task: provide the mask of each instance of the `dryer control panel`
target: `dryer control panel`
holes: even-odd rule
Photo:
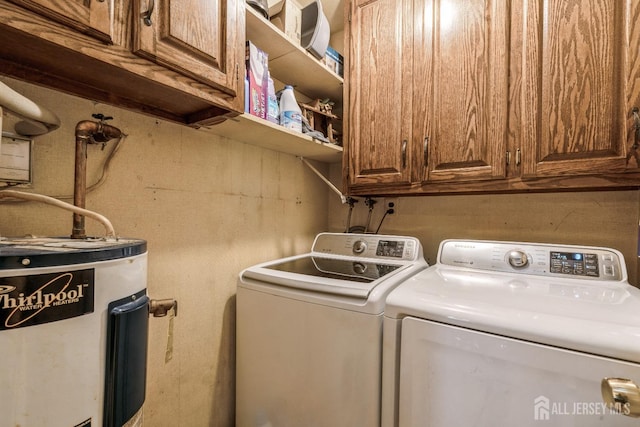
[[[619,281],[626,280],[627,276],[623,255],[617,250],[608,248],[512,242],[461,240],[444,240],[440,246],[438,259],[440,264],[470,268],[474,269],[549,276]]]

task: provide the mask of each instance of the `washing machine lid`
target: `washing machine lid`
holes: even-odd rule
[[[345,233],[321,233],[316,236],[310,253],[262,263],[248,268],[240,273],[240,286],[246,285],[268,287],[273,291],[277,288],[284,292],[299,292],[312,299],[319,300],[325,295],[349,298],[360,303],[373,297],[381,308],[388,292],[410,274],[427,267],[420,242],[413,237],[384,235]],[[312,294],[321,295],[317,299]]]
[[[374,260],[358,260],[317,256],[317,254],[306,254],[252,267],[242,273],[243,278],[258,280],[264,283],[269,283],[290,288],[357,298],[365,300],[383,278],[402,268],[404,264],[381,263]]]
[[[464,267],[443,264],[439,254],[439,263],[410,278],[389,294],[384,316],[399,319],[409,316],[554,346],[636,362],[640,362],[640,290],[629,285],[626,280],[595,280],[575,276],[561,277],[557,274],[539,274],[549,270],[543,265],[537,274],[513,273],[484,270],[472,267],[477,264],[472,257],[464,256]],[[498,263],[508,262],[508,258],[493,256]],[[547,254],[550,259],[559,251],[551,249]],[[526,246],[524,252],[531,253]],[[544,253],[538,259],[544,259]],[[535,262],[535,255],[530,261]]]

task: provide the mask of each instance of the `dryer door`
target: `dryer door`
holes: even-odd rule
[[[583,427],[600,426],[640,426],[640,420],[620,414],[629,411],[623,406],[619,406],[619,412],[609,409],[603,402],[601,394],[601,382],[604,377],[620,377],[640,381],[640,365],[494,335],[429,321],[409,317],[403,319],[400,358],[399,399],[399,426],[429,427],[472,426],[563,426],[574,425]]]

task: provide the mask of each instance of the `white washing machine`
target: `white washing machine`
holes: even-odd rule
[[[623,255],[614,249],[509,242],[448,240],[440,243],[437,264],[408,279],[389,294],[385,311],[384,335],[382,427],[519,426],[639,426],[640,391],[633,381],[640,382],[640,290],[629,285]]]
[[[316,237],[310,253],[261,264],[247,269],[241,273],[237,291],[236,426],[285,427],[378,427],[380,423],[382,322],[385,299],[392,289],[412,275],[427,267],[419,240],[410,237],[360,234],[322,233]]]

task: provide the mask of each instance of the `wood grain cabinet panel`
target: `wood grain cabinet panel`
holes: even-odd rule
[[[348,158],[351,165],[351,184],[409,184],[411,180],[410,164],[413,151],[410,146],[411,131],[412,91],[412,2],[407,0],[361,0],[351,2],[348,65],[348,98],[353,101],[348,103]]]
[[[134,0],[134,18],[134,52],[143,57],[227,93],[233,98],[239,93],[240,75],[244,58],[240,37],[244,37],[244,30],[240,35],[237,30],[237,21],[245,16],[236,12],[239,0]]]
[[[509,29],[510,17],[506,1],[465,0],[442,2],[432,1],[416,2],[414,37],[414,68],[413,141],[418,161],[414,165],[415,179],[423,182],[504,178],[506,171],[504,159],[507,143],[508,71]]]
[[[522,177],[534,177],[585,174],[602,174],[625,171],[627,148],[633,144],[630,110],[640,102],[640,2],[633,0],[539,0],[523,4],[524,14],[518,15],[523,29],[523,70],[521,130],[521,144],[523,156]]]
[[[113,0],[9,0],[12,2],[58,22],[68,26],[80,32],[91,36],[106,43],[113,43],[113,13],[114,7]]]
[[[349,25],[348,134],[349,183],[356,186],[380,183],[379,189],[386,191],[388,184],[410,186],[422,182],[504,178],[506,171],[504,161],[507,141],[506,132],[508,97],[508,41],[509,15],[505,2],[487,2],[480,0],[450,1],[399,2],[379,0],[352,2]]]

